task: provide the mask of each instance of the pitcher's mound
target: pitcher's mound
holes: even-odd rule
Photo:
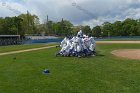
[[[112,54],[118,56],[118,57],[122,57],[132,59],[136,59],[140,60],[140,49],[118,49],[120,50],[115,50],[111,52]]]

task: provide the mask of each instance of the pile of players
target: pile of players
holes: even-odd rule
[[[60,55],[61,56],[73,56],[80,57],[91,56],[95,56],[96,51],[95,53],[95,51],[96,43],[94,39],[95,38],[90,35],[88,36],[89,35],[84,35],[81,29],[77,34],[78,35],[71,38],[69,37],[68,36],[64,38],[64,39],[61,43],[60,45],[61,49],[56,55],[56,56]]]

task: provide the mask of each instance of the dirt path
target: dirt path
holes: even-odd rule
[[[140,60],[140,49],[118,49],[120,50],[115,50],[111,52],[113,55],[120,57],[132,59],[136,59]]]
[[[38,48],[28,49],[24,50],[14,51],[2,53],[0,53],[0,56],[5,55],[15,54],[19,53],[28,52],[39,50],[44,49],[56,47],[56,45],[54,46],[49,46]]]

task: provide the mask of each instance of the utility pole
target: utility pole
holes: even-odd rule
[[[27,9],[27,33],[29,33],[29,13]]]
[[[47,14],[46,26],[46,31],[49,35],[49,28],[48,23],[49,19]]]
[[[47,16],[47,24],[48,22],[48,14]]]
[[[62,17],[61,26],[61,28],[62,32],[61,30],[62,34],[64,34],[64,29],[63,25],[64,21]]]

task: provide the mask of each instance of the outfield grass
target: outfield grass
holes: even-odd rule
[[[18,45],[4,46],[0,46],[0,53],[12,51],[22,50],[26,49],[37,48],[43,47],[50,46],[58,44],[59,43],[48,43],[50,44],[44,43],[40,43],[42,44],[32,44]]]
[[[102,39],[98,41],[140,41],[140,38],[105,38],[107,39]]]
[[[138,49],[140,48],[140,44],[99,44],[98,46],[97,44],[97,49],[98,53],[96,57],[81,58],[69,57],[56,57],[54,56],[55,52],[59,49],[54,48],[36,51],[5,56],[0,56],[0,93],[140,93],[140,61],[138,60],[131,60],[123,58],[116,57],[110,54],[110,50],[111,51],[115,49],[130,48],[134,48]],[[50,74],[43,74],[42,71],[46,68],[50,69]],[[16,59],[12,58],[16,57]]]

